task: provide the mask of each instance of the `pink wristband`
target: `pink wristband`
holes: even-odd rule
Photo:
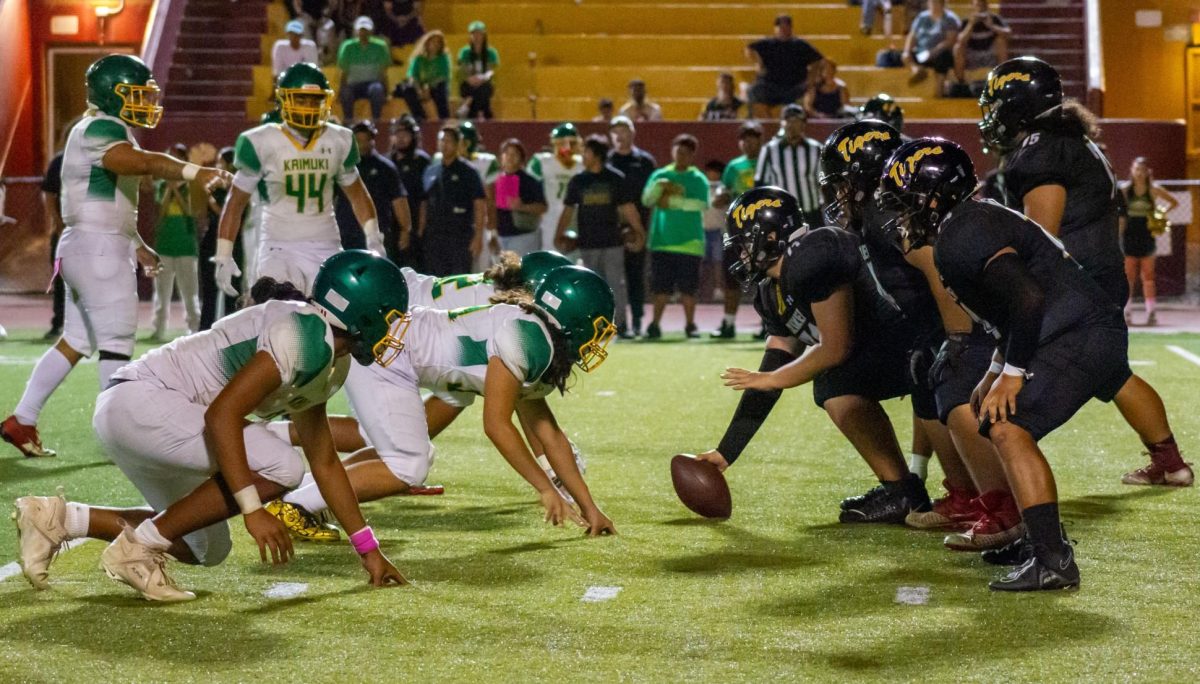
[[[368,553],[379,548],[379,543],[375,536],[371,527],[367,526],[357,532],[350,535],[350,540],[357,553],[361,555]]]

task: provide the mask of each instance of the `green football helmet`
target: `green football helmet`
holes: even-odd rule
[[[530,293],[535,292],[546,276],[550,271],[561,266],[575,265],[573,261],[556,251],[550,250],[532,251],[521,258],[521,271],[526,287]]]
[[[567,340],[567,345],[577,366],[585,372],[592,372],[607,359],[606,346],[617,333],[613,320],[615,308],[612,290],[600,276],[591,270],[576,266],[561,266],[550,271],[534,293],[534,303],[551,317]]]
[[[326,122],[330,114],[334,95],[327,78],[318,66],[310,63],[300,62],[293,65],[280,74],[276,87],[276,95],[283,121],[297,129],[306,130],[318,128]]]
[[[409,297],[404,276],[395,263],[364,250],[346,250],[325,259],[314,281],[311,298],[325,313],[332,324],[350,334],[353,340],[351,354],[362,366],[377,363],[386,368],[404,348],[403,338],[412,319],[407,310]]]
[[[567,122],[563,122],[553,128],[550,135],[551,140],[554,140],[562,138],[579,138],[579,134],[573,123]]]
[[[475,154],[480,144],[480,136],[478,130],[473,122],[469,121],[461,121],[458,126],[458,130],[460,134],[460,147],[468,157]]]
[[[145,128],[155,128],[161,118],[164,108],[158,103],[161,93],[150,70],[140,58],[131,55],[121,54],[111,54],[96,61],[88,68],[85,78],[88,103],[103,113],[116,117],[132,125]]]

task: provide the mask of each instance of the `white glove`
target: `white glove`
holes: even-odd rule
[[[368,219],[363,225],[363,229],[365,236],[367,249],[378,256],[383,257],[387,256],[386,249],[383,243],[383,237],[376,219]]]
[[[217,242],[216,255],[210,259],[215,266],[214,279],[218,288],[228,296],[236,296],[240,293],[233,286],[233,278],[241,276],[242,274],[233,257],[233,241],[219,238]]]

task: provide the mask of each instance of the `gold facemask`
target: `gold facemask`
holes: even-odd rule
[[[331,111],[333,98],[333,91],[318,89],[314,86],[300,88],[278,89],[277,96],[280,104],[281,116],[284,122],[298,129],[316,129],[327,121]],[[318,105],[314,106],[308,102],[312,100],[314,96],[321,96]]]
[[[144,85],[119,83],[114,86],[114,91],[122,100],[122,107],[119,112],[119,118],[132,125],[145,128],[155,128],[162,117],[163,109],[159,102],[161,92],[155,81],[151,79]]]
[[[388,326],[388,333],[372,347],[372,353],[377,363],[385,368],[393,362],[405,348],[403,340],[412,321],[411,314],[401,312],[394,309],[387,314],[386,319]]]
[[[613,323],[603,315],[594,319],[594,333],[592,339],[580,346],[578,351],[579,355],[578,367],[587,373],[592,372],[602,364],[608,357],[606,347],[617,334],[617,329]]]

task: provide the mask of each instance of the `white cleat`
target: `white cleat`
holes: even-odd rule
[[[25,496],[17,499],[12,517],[16,524],[20,551],[20,563],[25,577],[36,590],[43,590],[49,588],[48,567],[67,539],[65,524],[66,502],[61,493],[57,496]]]
[[[101,553],[100,566],[109,578],[123,583],[139,591],[146,600],[166,602],[188,601],[195,599],[195,594],[179,588],[167,572],[167,557],[165,552],[153,550],[134,539],[132,530],[126,529]]]

